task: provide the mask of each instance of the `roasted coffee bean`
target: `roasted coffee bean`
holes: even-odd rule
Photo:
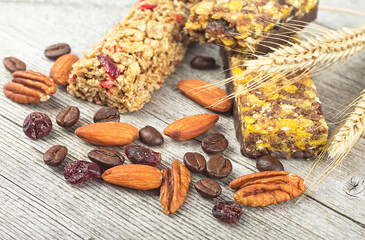
[[[102,107],[104,108],[99,109],[94,115],[93,119],[95,123],[100,122],[119,122],[120,120],[120,114],[115,108],[109,107]]]
[[[215,60],[214,58],[201,56],[197,56],[193,58],[190,63],[191,67],[197,69],[211,69],[215,68],[216,65]]]
[[[212,156],[208,162],[207,164],[206,171],[209,177],[214,178],[220,179],[228,176],[232,171],[232,165],[230,161],[219,154],[215,154],[217,155]]]
[[[92,161],[106,168],[110,168],[118,165],[122,165],[123,164],[125,160],[123,156],[119,152],[105,148],[96,148],[94,149],[88,153],[88,158]]]
[[[26,70],[26,66],[25,63],[18,59],[14,57],[7,57],[3,59],[3,63],[6,69],[12,73],[16,71],[22,70]]]
[[[71,49],[69,45],[65,43],[60,43],[56,44],[49,46],[46,48],[44,53],[47,58],[54,60],[62,56],[71,52]]]
[[[200,173],[204,171],[206,167],[206,162],[205,158],[201,154],[193,152],[189,152],[184,155],[184,165],[192,172],[196,173]]]
[[[228,140],[222,134],[218,133],[214,133],[205,137],[202,141],[202,148],[205,153],[210,154],[217,154],[223,152],[228,146]]]
[[[52,147],[44,154],[43,159],[45,163],[46,164],[50,166],[57,166],[61,164],[63,164],[62,163],[66,157],[68,151],[66,147],[61,145],[56,145]]]
[[[64,127],[70,127],[76,124],[79,119],[80,113],[79,109],[76,107],[72,106],[68,106],[62,110],[58,114],[56,118],[56,121],[59,126]]]
[[[195,188],[199,194],[203,196],[204,197],[211,198],[215,198],[219,196],[221,194],[222,190],[221,186],[216,181],[209,179],[202,179],[200,180],[194,184]]]
[[[163,136],[154,128],[150,126],[147,126],[139,130],[139,137],[142,142],[150,146],[159,146],[163,144],[164,142]]]
[[[267,155],[257,159],[256,164],[257,169],[261,172],[266,171],[284,171],[284,168],[281,162],[276,158],[269,155]]]

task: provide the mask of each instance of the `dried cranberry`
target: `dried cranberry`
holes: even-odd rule
[[[118,78],[120,74],[120,70],[117,65],[111,58],[109,55],[104,54],[102,55],[97,56],[98,59],[101,64],[105,69],[107,74],[113,79],[114,79]]]
[[[214,206],[212,212],[213,216],[217,218],[222,221],[229,223],[233,223],[239,221],[240,218],[242,214],[242,208],[238,203],[231,201],[223,201],[221,202],[217,202]]]
[[[67,165],[64,169],[64,176],[67,181],[72,184],[77,184],[88,181],[94,178],[100,178],[102,174],[103,171],[101,167],[97,163],[93,163],[84,161],[75,161],[77,162],[72,162]]]
[[[153,151],[143,146],[139,145],[128,145],[130,146],[126,146],[124,150],[127,157],[130,161],[136,164],[141,164],[145,165],[156,166],[160,164],[161,160],[161,154]]]
[[[104,80],[106,81],[102,81],[98,84],[101,84],[99,85],[107,89],[109,89],[115,86],[114,81],[112,80]]]
[[[143,4],[138,8],[141,9],[143,11],[147,9],[152,10],[158,5],[146,3],[144,4]]]
[[[176,14],[176,17],[175,15],[177,23],[179,24],[180,28],[184,28],[186,21],[187,20],[180,15],[181,14]]]
[[[49,117],[45,114],[37,112],[32,112],[34,113],[29,114],[24,121],[23,126],[23,130],[24,132],[29,138],[34,139],[38,139],[43,137],[49,134],[52,129],[52,123]]]
[[[74,74],[73,74],[69,81],[72,82],[74,82],[77,76]]]

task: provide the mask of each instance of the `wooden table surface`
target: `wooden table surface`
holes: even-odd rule
[[[87,153],[95,147],[78,139],[73,132],[78,127],[92,122],[93,113],[101,107],[81,100],[68,94],[63,86],[48,102],[24,105],[14,103],[0,93],[0,239],[365,239],[365,191],[361,192],[365,186],[364,139],[360,139],[341,166],[298,204],[293,201],[263,208],[245,207],[240,223],[230,225],[218,221],[210,214],[215,201],[232,200],[233,193],[228,186],[229,182],[239,176],[257,171],[253,160],[241,156],[234,132],[232,116],[222,114],[218,123],[210,132],[220,132],[225,134],[231,144],[223,154],[233,161],[234,172],[228,177],[219,181],[223,188],[223,194],[216,200],[205,199],[196,193],[193,183],[205,176],[192,173],[192,181],[186,201],[177,213],[166,217],[160,205],[158,191],[137,191],[110,185],[100,180],[95,180],[76,186],[67,183],[62,175],[63,168],[67,163],[77,160],[87,160]],[[73,52],[79,56],[89,49],[130,10],[135,1],[73,0],[0,0],[0,58],[15,56],[26,62],[29,69],[48,74],[53,62],[44,57],[43,52],[48,45],[60,42],[70,43]],[[175,87],[181,79],[196,78],[212,82],[224,78],[223,70],[203,71],[194,70],[189,67],[189,62],[195,55],[208,55],[214,57],[222,67],[217,48],[211,45],[200,46],[196,44],[191,46],[184,60],[175,73],[169,77],[160,90],[154,93],[152,99],[142,110],[121,115],[121,122],[131,123],[139,128],[151,125],[162,131],[170,123],[185,116],[210,112],[183,96]],[[314,77],[331,132],[338,124],[333,120],[334,116],[357,96],[365,86],[365,53],[334,72]],[[21,128],[23,121],[27,115],[34,111],[44,112],[50,116],[54,124],[53,130],[49,136],[36,141],[27,138]],[[153,149],[162,152],[163,162],[159,169],[169,166],[173,160],[181,161],[185,152],[192,151],[202,152],[200,145],[201,137],[185,142],[174,141],[166,137],[164,146]],[[365,18],[339,13],[320,11],[317,22],[333,28],[349,27],[365,23]],[[70,129],[64,129],[55,124],[55,117],[60,110],[70,104],[79,107],[81,111],[80,123]],[[69,154],[64,164],[59,167],[49,167],[42,162],[42,155],[47,149],[56,144],[68,146]],[[365,12],[365,0],[320,0],[323,6],[341,7]],[[286,170],[304,176],[311,161],[290,159],[282,161]],[[0,88],[11,79],[10,73],[0,66]],[[358,183],[357,191],[350,191],[351,183]]]

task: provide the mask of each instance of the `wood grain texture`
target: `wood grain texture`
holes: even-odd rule
[[[81,100],[67,94],[64,86],[46,103],[23,105],[12,102],[2,94],[2,87],[12,76],[0,65],[0,239],[241,239],[365,239],[365,191],[353,196],[348,195],[348,185],[352,180],[360,181],[365,179],[363,153],[365,149],[365,139],[360,139],[341,167],[299,203],[292,202],[261,208],[244,207],[244,213],[240,222],[232,225],[219,222],[211,216],[211,210],[215,201],[233,199],[233,193],[228,186],[229,182],[239,176],[256,171],[255,161],[239,155],[239,146],[234,136],[232,116],[221,114],[218,124],[208,132],[220,132],[226,135],[230,145],[223,155],[232,160],[234,171],[228,178],[219,181],[223,189],[221,196],[215,200],[204,199],[193,189],[193,183],[206,176],[192,173],[192,182],[186,201],[178,212],[170,217],[164,214],[159,202],[158,191],[139,191],[113,186],[99,180],[95,180],[76,186],[69,185],[62,176],[62,169],[67,163],[77,160],[87,160],[87,154],[94,146],[83,142],[74,135],[73,131],[78,127],[91,123],[93,114],[101,107]],[[34,0],[12,1],[0,0],[0,58],[15,56],[26,62],[28,68],[46,74],[54,63],[43,56],[44,47],[54,43],[66,42],[71,45],[73,53],[81,57],[84,52],[89,49],[130,10],[135,1],[71,0]],[[176,120],[189,115],[212,112],[203,108],[180,93],[176,86],[180,80],[196,78],[212,82],[223,79],[224,75],[221,69],[205,71],[190,69],[189,62],[196,55],[213,56],[222,67],[217,48],[211,45],[193,44],[177,70],[153,96],[152,100],[140,111],[121,115],[121,121],[141,128],[150,124],[162,132],[166,126]],[[365,87],[365,55],[363,54],[335,72],[316,77],[315,81],[322,101],[326,119],[332,132],[338,123],[332,119],[341,109],[352,101]],[[50,135],[37,141],[31,140],[24,135],[21,128],[24,118],[32,111],[46,112],[53,120],[54,128]],[[164,145],[153,149],[162,153],[162,163],[160,169],[171,165],[173,160],[181,160],[186,151],[202,152],[200,145],[202,137],[182,142],[165,137]],[[322,11],[319,15],[319,23],[335,28],[365,23],[365,19],[348,15]],[[42,154],[54,144],[62,144],[68,147],[70,153],[61,167],[49,167],[42,162]],[[79,107],[81,112],[80,121],[71,129],[63,129],[56,124],[55,117],[60,110],[70,104]],[[338,0],[322,0],[321,5],[343,7],[365,12],[365,2],[361,0],[342,1]],[[310,163],[304,160],[283,160],[286,171],[304,176]]]

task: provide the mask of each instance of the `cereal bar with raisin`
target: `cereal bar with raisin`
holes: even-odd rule
[[[199,43],[211,42],[239,50],[260,53],[265,53],[271,50],[270,47],[275,47],[286,42],[293,35],[304,27],[308,23],[314,20],[317,16],[318,4],[318,0],[203,0],[191,8],[191,12],[184,30],[192,39],[201,42]]]
[[[236,134],[241,146],[241,153],[247,157],[256,158],[269,154],[275,157],[282,158],[308,158],[316,156],[324,147],[326,143],[328,135],[328,128],[324,119],[321,105],[316,88],[310,76],[306,75],[294,83],[290,82],[287,78],[279,73],[275,76],[278,80],[258,87],[248,91],[246,83],[256,76],[251,75],[243,76],[242,62],[248,60],[244,54],[229,52],[222,50],[222,54],[227,72],[227,77],[233,77],[233,80],[227,86],[229,93],[240,93],[235,96],[234,103],[234,119]]]
[[[122,20],[91,50],[86,53],[84,58],[74,64],[67,90],[78,97],[102,105],[106,105],[116,108],[120,113],[137,110],[150,100],[152,91],[159,89],[164,80],[172,73],[183,58],[187,48],[188,40],[182,31],[190,9],[199,0],[139,0],[130,13]]]

